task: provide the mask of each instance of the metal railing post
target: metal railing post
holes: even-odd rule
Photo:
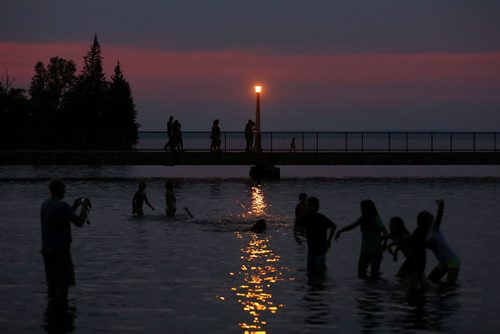
[[[435,133],[431,132],[431,152],[434,152],[434,134]]]
[[[273,152],[273,134],[271,131],[270,136],[270,151]]]
[[[319,150],[319,133],[316,133],[316,152],[320,151]]]
[[[453,152],[453,135],[454,134],[450,133],[450,152]]]
[[[476,152],[476,133],[473,133],[473,152]]]

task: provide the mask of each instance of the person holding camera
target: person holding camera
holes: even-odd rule
[[[71,232],[71,222],[78,227],[82,227],[87,220],[88,213],[91,206],[90,202],[88,198],[84,199],[79,198],[75,200],[72,207],[63,200],[65,193],[65,183],[61,180],[57,179],[50,182],[49,187],[51,197],[43,202],[41,209],[42,252],[45,268],[45,272],[48,290],[48,294],[49,302],[53,302],[62,306],[67,306],[68,288],[75,285],[75,279],[73,262],[71,257],[70,248],[72,239]],[[79,213],[75,212],[80,208]]]

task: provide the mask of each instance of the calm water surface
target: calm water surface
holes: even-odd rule
[[[120,168],[95,169],[81,168],[0,168],[0,254],[0,333],[42,333],[63,327],[76,333],[290,333],[401,332],[499,332],[498,301],[500,297],[500,268],[497,248],[500,238],[498,199],[500,188],[497,178],[285,178],[279,181],[255,182],[243,177],[217,178],[201,173],[188,178],[155,169]],[[440,198],[447,200],[442,228],[448,240],[460,255],[463,263],[457,289],[431,287],[418,299],[407,297],[405,284],[393,278],[400,264],[386,256],[382,265],[384,281],[367,282],[356,279],[356,268],[360,242],[359,230],[344,234],[327,255],[328,273],[324,279],[308,278],[305,269],[306,246],[295,243],[292,234],[293,209],[300,191],[321,198],[321,211],[342,227],[359,216],[359,201],[370,197],[375,201],[386,224],[391,216],[400,215],[412,231],[415,226],[415,217],[420,210],[435,210],[433,199]],[[70,303],[76,310],[62,318],[48,313],[40,245],[39,207],[48,194],[47,180],[55,176],[65,177],[67,184],[67,201],[82,196],[91,197],[93,206],[89,224],[80,229],[73,228],[73,258],[76,266],[77,286],[70,290]],[[149,198],[157,211],[147,209],[144,218],[130,217],[130,202],[141,176],[147,176]],[[178,217],[169,220],[164,217],[164,181],[166,176],[173,176],[178,200]],[[268,232],[255,235],[247,230],[260,216],[268,220]],[[185,205],[196,217],[191,220],[183,210]],[[431,254],[428,268],[436,264]]]

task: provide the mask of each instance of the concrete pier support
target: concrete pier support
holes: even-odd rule
[[[257,166],[252,166],[249,173],[249,176],[255,179],[280,179],[280,168],[272,165],[255,165]]]

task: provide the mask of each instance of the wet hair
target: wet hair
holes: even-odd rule
[[[65,186],[64,182],[60,179],[53,179],[49,184],[49,189],[53,197],[64,197],[65,187]]]
[[[417,226],[423,228],[429,228],[432,223],[434,219],[434,216],[428,211],[422,211],[418,214],[417,219]]]
[[[390,233],[392,237],[398,237],[404,234],[410,234],[405,225],[403,219],[397,216],[390,218]]]
[[[370,219],[375,217],[379,215],[376,207],[374,202],[371,200],[364,200],[360,202],[360,203],[362,215],[363,218],[368,218]]]
[[[301,201],[303,201],[307,199],[307,194],[305,193],[300,193],[298,199]]]
[[[142,190],[146,189],[146,182],[144,181],[140,181],[138,185],[139,189]]]
[[[173,188],[173,183],[169,181],[166,181],[165,184],[165,188],[168,190],[172,190]]]
[[[319,210],[320,203],[318,198],[316,197],[311,197],[307,198],[307,206],[315,211]]]
[[[250,230],[253,232],[257,233],[264,232],[267,227],[266,221],[263,219],[259,219],[251,228]]]

